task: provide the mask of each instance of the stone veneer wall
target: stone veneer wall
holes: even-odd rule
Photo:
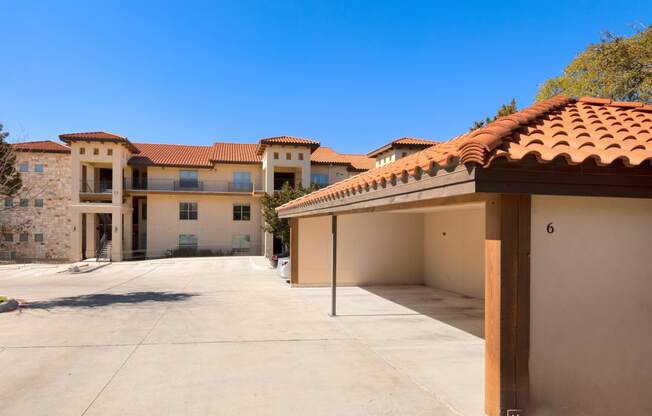
[[[28,152],[16,151],[17,161],[17,166],[22,163],[29,163],[29,172],[21,172],[23,187],[19,193],[13,197],[14,207],[9,209],[4,209],[4,201],[0,201],[0,212],[3,218],[0,222],[0,232],[4,233],[8,232],[13,234],[13,242],[4,242],[4,235],[0,235],[0,251],[15,252],[16,260],[57,260],[61,261],[69,259],[70,245],[71,222],[69,214],[69,205],[71,201],[71,166],[70,155],[62,153]],[[34,171],[36,164],[44,164],[44,173],[38,173]],[[28,232],[28,242],[19,241],[21,232]],[[35,233],[43,233],[44,242],[35,242]],[[20,198],[26,198],[29,202],[29,207],[20,207]],[[43,199],[43,208],[35,207],[35,199]]]

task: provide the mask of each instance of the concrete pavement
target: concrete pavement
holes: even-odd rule
[[[382,294],[359,288],[341,288],[340,310],[344,316],[333,319],[327,315],[328,289],[291,289],[268,268],[263,257],[181,259],[117,263],[88,274],[68,274],[64,265],[0,266],[0,291],[5,295],[29,300],[29,309],[0,315],[0,368],[0,415],[283,415],[287,414],[334,415],[481,415],[482,340],[472,333],[478,322],[476,301],[438,293],[439,312],[409,308],[404,298],[411,291],[423,300],[435,293],[425,288],[392,288]],[[468,316],[448,315],[458,307],[466,308]]]

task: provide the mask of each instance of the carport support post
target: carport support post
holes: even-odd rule
[[[336,299],[337,277],[337,216],[332,214],[331,219],[332,232],[331,239],[331,316],[336,316]]]
[[[529,195],[515,195],[495,194],[487,197],[486,203],[485,240],[485,413],[490,416],[505,416],[509,410],[521,410],[524,412],[510,413],[521,415],[527,411],[529,376],[529,325],[530,303],[530,231],[531,200]]]

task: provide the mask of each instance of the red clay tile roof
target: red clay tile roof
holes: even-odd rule
[[[99,131],[97,132],[83,132],[62,134],[58,136],[60,140],[68,144],[72,141],[104,142],[124,143],[132,153],[137,153],[138,151],[126,137],[107,132]]]
[[[314,151],[311,155],[311,164],[325,164],[344,165],[348,165],[351,170],[364,171],[368,170],[375,166],[375,160],[364,155],[352,154],[339,154],[329,147],[321,146]]]
[[[136,156],[132,156],[129,160],[129,164],[140,165],[162,166],[183,167],[200,167],[209,168],[213,166],[210,160],[212,150],[212,146],[197,146],[185,145],[165,144],[133,143],[140,153]]]
[[[259,140],[259,145],[257,151],[257,155],[262,155],[267,145],[292,145],[307,146],[311,148],[311,151],[313,151],[320,146],[319,142],[314,140],[296,137],[288,136],[278,136],[274,137],[263,138]]]
[[[353,170],[362,171],[366,171],[371,169],[375,167],[375,159],[367,157],[366,155],[354,154],[343,154],[343,156],[347,158],[352,166]]]
[[[224,143],[213,143],[210,160],[219,163],[261,163],[261,157],[257,154],[258,144]]]
[[[396,139],[368,153],[367,152],[367,156],[372,158],[394,147],[398,147],[425,148],[429,147],[438,143],[438,142],[430,140],[418,138],[406,137],[401,137],[403,138]]]
[[[166,144],[135,143],[134,146],[139,149],[140,153],[136,156],[130,157],[129,164],[138,165],[181,167],[192,167],[205,168],[212,167],[214,163],[261,163],[261,158],[256,155],[257,144],[223,143],[216,143],[211,146],[201,146]]]
[[[55,153],[70,153],[70,149],[69,147],[53,141],[45,140],[47,141],[36,141],[17,143],[11,145],[15,151],[34,152]]]
[[[435,172],[440,168],[461,164],[475,164],[486,167],[499,157],[511,161],[518,161],[531,154],[540,162],[549,162],[557,158],[564,158],[568,164],[575,165],[590,160],[603,167],[619,160],[626,166],[636,166],[652,161],[652,104],[614,102],[605,99],[587,98],[574,99],[562,96],[557,96],[537,103],[528,108],[497,120],[484,127],[431,147],[384,166],[370,170],[289,202],[278,208],[278,211],[314,205],[337,198],[346,197],[348,193],[373,191],[378,184],[390,182],[397,177],[405,176],[419,177],[423,173]]]
[[[62,140],[65,139],[91,139],[114,140],[126,140],[127,138],[123,136],[107,132],[100,131],[98,132],[83,132],[62,134],[59,136]]]

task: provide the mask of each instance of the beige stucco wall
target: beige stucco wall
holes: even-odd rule
[[[148,210],[147,223],[147,255],[153,257],[161,255],[166,250],[176,248],[178,244],[180,234],[195,234],[198,238],[198,244],[200,248],[228,250],[232,247],[232,235],[237,234],[249,234],[253,254],[259,254],[253,250],[260,250],[262,221],[260,211],[260,198],[251,196],[224,196],[191,194],[187,195],[164,195],[148,194],[147,199]],[[179,220],[179,202],[198,202],[198,220]],[[233,221],[233,207],[234,203],[249,203],[251,207],[251,221]]]
[[[652,347],[652,200],[601,198],[534,196],[532,202],[530,389],[532,401],[532,415],[590,415],[594,416],[623,414],[652,415],[652,361],[650,355]],[[549,222],[554,228],[552,235],[545,231]]]
[[[349,173],[347,170],[347,166],[341,165],[333,165],[313,164],[311,167],[311,174],[327,174],[329,178],[329,184],[332,184],[347,178],[349,177]]]
[[[424,274],[424,284],[479,298],[484,298],[484,232],[485,228],[484,205],[477,205],[447,208],[424,214],[424,238],[423,242]]]
[[[4,200],[1,201],[0,233],[12,233],[14,242],[5,242],[0,234],[0,251],[15,252],[17,259],[64,260],[69,258],[71,225],[69,214],[71,175],[70,154],[31,152],[16,152],[17,167],[22,163],[28,163],[29,171],[21,173],[23,188],[13,199],[15,207],[8,209],[4,209]],[[28,233],[28,242],[19,242],[19,236],[21,232]],[[34,236],[37,232],[43,234],[44,242],[34,242]],[[34,172],[36,164],[44,164],[44,173]],[[28,199],[28,207],[20,207],[20,198]],[[35,199],[43,199],[43,207],[35,207]]]
[[[422,280],[423,252],[420,248],[423,237],[423,227],[422,216],[417,214],[369,213],[342,215],[338,216],[338,282],[342,284],[420,284]],[[299,285],[319,285],[330,284],[330,216],[299,219]]]

